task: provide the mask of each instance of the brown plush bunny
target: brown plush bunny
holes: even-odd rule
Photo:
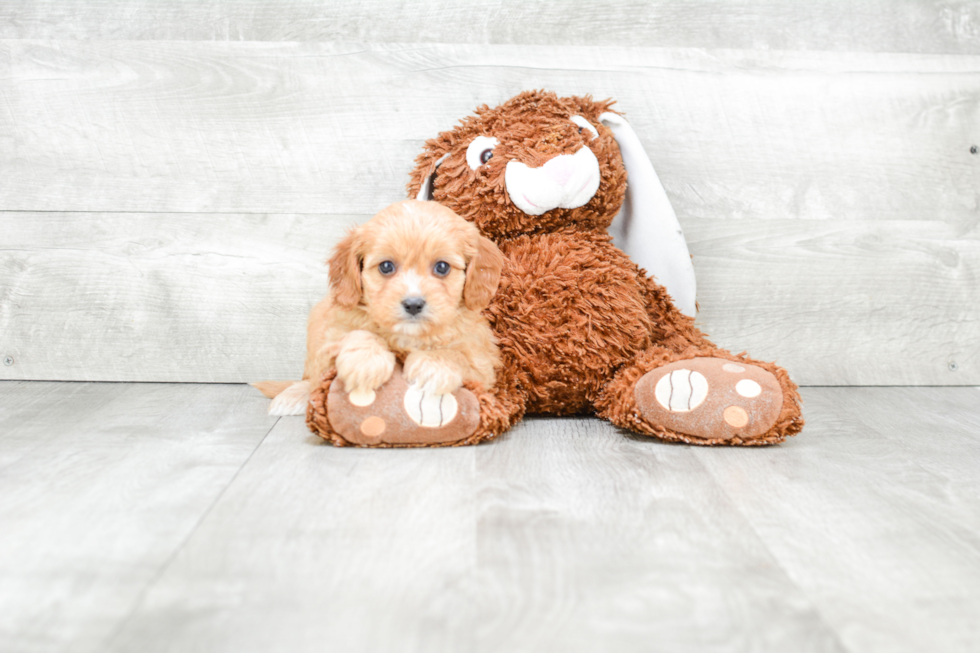
[[[470,221],[498,245],[506,260],[498,291],[485,311],[499,344],[503,364],[492,389],[470,384],[453,394],[467,423],[452,423],[434,428],[404,416],[411,412],[405,382],[399,377],[379,391],[379,402],[350,418],[354,410],[329,374],[313,395],[307,417],[311,430],[339,445],[416,446],[473,444],[497,436],[527,413],[563,415],[594,414],[626,429],[668,440],[707,445],[752,445],[778,443],[803,427],[796,386],[782,368],[717,348],[694,325],[694,279],[685,241],[655,172],[627,122],[605,102],[537,91],[523,93],[495,108],[482,107],[455,128],[427,142],[409,182],[410,195],[434,199]],[[395,426],[384,439],[366,439],[357,427],[362,420],[379,417]],[[633,256],[654,274],[652,278],[613,243],[610,228]]]

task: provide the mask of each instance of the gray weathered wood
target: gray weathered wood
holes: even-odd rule
[[[980,384],[980,231],[966,231],[937,219],[852,222],[846,218],[830,220],[688,220],[686,227],[698,276],[700,311],[697,322],[719,345],[784,365],[799,383],[809,385],[955,385]]]
[[[299,419],[285,419],[280,422],[106,650],[207,651],[318,650],[326,642],[344,651],[467,651],[722,650],[736,642],[744,649],[842,651],[835,634],[798,590],[688,449],[625,438],[612,427],[593,420],[531,420],[494,445],[475,449],[404,451],[340,450],[316,444]]]
[[[0,358],[12,357],[14,364],[0,366],[0,379],[244,382],[273,378],[300,378],[305,348],[307,311],[327,293],[326,260],[331,247],[356,220],[357,216],[290,215],[111,214],[0,213]]]
[[[361,220],[400,195],[420,143],[485,101],[493,103],[533,85],[617,97],[641,135],[686,228],[700,279],[701,325],[723,345],[782,362],[805,384],[977,383],[980,379],[976,273],[980,159],[968,149],[977,140],[980,57],[566,47],[558,59],[553,48],[502,46],[350,46],[335,44],[120,42],[0,42],[10,74],[1,90],[1,210],[0,247],[7,284],[0,285],[1,353],[16,363],[0,369],[1,378],[222,381],[295,376],[302,350],[302,325],[308,305],[321,295],[322,271],[318,264],[351,216]],[[111,215],[116,211],[206,211],[189,216]],[[313,216],[247,217],[241,213],[317,213]],[[77,213],[47,217],[35,212],[61,209]]]
[[[326,255],[345,229],[368,216],[286,215],[0,213],[0,358],[12,357],[13,365],[0,365],[0,378],[29,379],[233,382],[298,378],[303,364],[306,313],[326,292]],[[700,284],[700,324],[720,345],[781,362],[802,384],[980,384],[980,307],[975,279],[980,275],[980,243],[975,232],[964,235],[942,221],[730,220],[689,219],[685,225]]]
[[[972,652],[980,635],[975,617],[980,609],[980,388],[804,388],[807,429],[781,446],[759,449],[696,448],[634,437],[592,419],[530,419],[496,442],[473,448],[424,450],[334,449],[308,433],[300,418],[282,418],[270,433],[265,401],[251,387],[0,382],[0,647],[4,652],[207,651],[464,651],[726,651],[731,650]]]
[[[214,386],[31,383],[1,382],[0,391],[0,649],[7,653],[46,651],[98,651],[159,572],[196,526],[275,422],[264,413],[267,402],[250,388],[239,386]]]
[[[641,3],[616,0],[557,3],[549,0],[411,1],[373,0],[324,2],[316,0],[200,0],[177,2],[146,0],[87,0],[83,5],[39,0],[0,3],[0,38],[61,39],[126,39],[248,41],[291,41],[348,40],[387,42],[499,43],[559,45],[647,45],[681,47],[951,53],[980,53],[980,7],[974,2],[937,2],[926,0],[827,0],[810,4],[791,0],[760,0],[733,2],[651,0]]]
[[[934,644],[945,651],[971,651],[977,637],[974,615],[980,610],[977,479],[979,389],[806,388],[809,424],[803,435],[770,449],[700,449],[633,438],[595,420],[529,420],[497,443],[466,450],[396,451],[338,450],[315,442],[298,419],[282,419],[121,629],[107,650],[189,651],[319,650],[325,641],[340,649],[380,651],[811,650],[917,651]]]
[[[645,144],[680,217],[787,219],[943,219],[965,232],[976,226],[980,159],[968,150],[979,141],[980,56],[960,56],[712,51],[642,48],[392,45],[159,42],[29,42],[0,40],[0,56],[10,61],[1,94],[0,210],[347,213],[372,214],[401,191],[422,143],[484,103],[495,104],[526,88],[542,88],[616,98]]]
[[[770,449],[759,457],[746,450],[698,450],[695,454],[789,575],[815,605],[825,622],[838,633],[851,651],[974,651],[980,641],[980,464],[980,388],[939,389],[935,388],[820,388],[805,391],[807,428],[791,445]]]
[[[183,550],[104,651],[127,651],[136,646],[144,651],[321,650],[327,642],[335,650],[407,650],[433,630],[434,622],[445,618],[441,595],[478,555],[474,522],[474,449],[386,450],[335,449],[308,432],[301,418],[280,421],[258,454],[259,462],[242,470],[245,482],[228,487],[233,500],[220,503]],[[184,575],[189,566],[207,572]]]

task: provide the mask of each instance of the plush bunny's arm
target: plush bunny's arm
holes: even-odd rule
[[[607,112],[599,116],[600,121],[612,131],[617,141],[628,174],[626,195],[622,209],[608,229],[616,244],[637,264],[648,271],[669,293],[676,307],[686,315],[694,317],[696,312],[696,279],[687,244],[675,213],[660,181],[635,132],[626,120],[618,114]]]

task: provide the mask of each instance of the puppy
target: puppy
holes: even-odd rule
[[[307,354],[302,381],[292,383],[268,381],[252,384],[273,400],[268,413],[275,415],[304,415],[312,388],[329,369],[335,368],[353,402],[382,386],[393,374],[397,354],[402,360],[406,381],[434,394],[450,394],[468,380],[491,386],[501,360],[488,323],[480,313],[489,303],[498,286],[504,260],[500,250],[473,225],[437,202],[409,200],[393,204],[353,231],[338,245],[329,263],[330,292],[310,313],[307,332]]]

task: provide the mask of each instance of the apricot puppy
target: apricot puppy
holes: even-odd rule
[[[500,360],[489,324],[481,314],[497,289],[504,260],[495,243],[480,235],[477,228],[437,202],[406,200],[385,208],[366,223],[354,229],[337,247],[329,262],[330,292],[310,313],[307,334],[307,356],[301,382],[261,382],[253,385],[273,399],[268,412],[275,415],[304,415],[312,388],[330,368],[335,368],[353,405],[369,399],[393,374],[397,360],[403,360],[403,372],[407,382],[434,394],[450,394],[468,380],[492,387]]]

